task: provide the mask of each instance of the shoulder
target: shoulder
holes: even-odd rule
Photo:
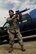
[[[8,20],[10,17],[7,17]]]
[[[11,19],[9,18],[11,17],[7,17],[7,20]]]
[[[14,14],[12,18],[15,18],[17,16],[15,15]]]
[[[7,17],[8,20],[10,17]]]

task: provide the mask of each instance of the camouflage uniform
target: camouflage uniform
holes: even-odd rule
[[[14,42],[15,32],[18,40],[19,40],[19,44],[22,46],[23,45],[22,36],[20,33],[20,31],[19,27],[17,23],[17,17],[16,19],[15,14],[12,18],[8,17],[10,18],[7,18],[7,20],[9,24],[8,32],[9,34],[9,40],[10,38],[9,44],[13,46]]]

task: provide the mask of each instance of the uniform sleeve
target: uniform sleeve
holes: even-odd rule
[[[19,16],[18,14],[17,20],[19,23]]]
[[[8,17],[7,20],[8,21],[9,21],[13,20],[16,16],[15,14],[12,18]]]

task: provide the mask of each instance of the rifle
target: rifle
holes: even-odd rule
[[[27,9],[26,7],[26,9],[21,11],[18,10],[17,9],[16,14],[19,13],[17,14],[22,13],[26,11],[30,10],[30,8]]]
[[[8,23],[7,20],[3,26],[3,27]]]
[[[21,11],[17,10],[15,14],[14,15],[25,12],[26,11],[30,9],[30,8],[27,9],[26,7],[26,9]],[[3,26],[3,27],[8,23],[7,20]]]

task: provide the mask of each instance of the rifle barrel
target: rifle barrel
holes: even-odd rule
[[[15,12],[18,13],[22,13],[30,9],[29,7],[28,9],[26,8],[25,10],[19,11],[19,10]]]

